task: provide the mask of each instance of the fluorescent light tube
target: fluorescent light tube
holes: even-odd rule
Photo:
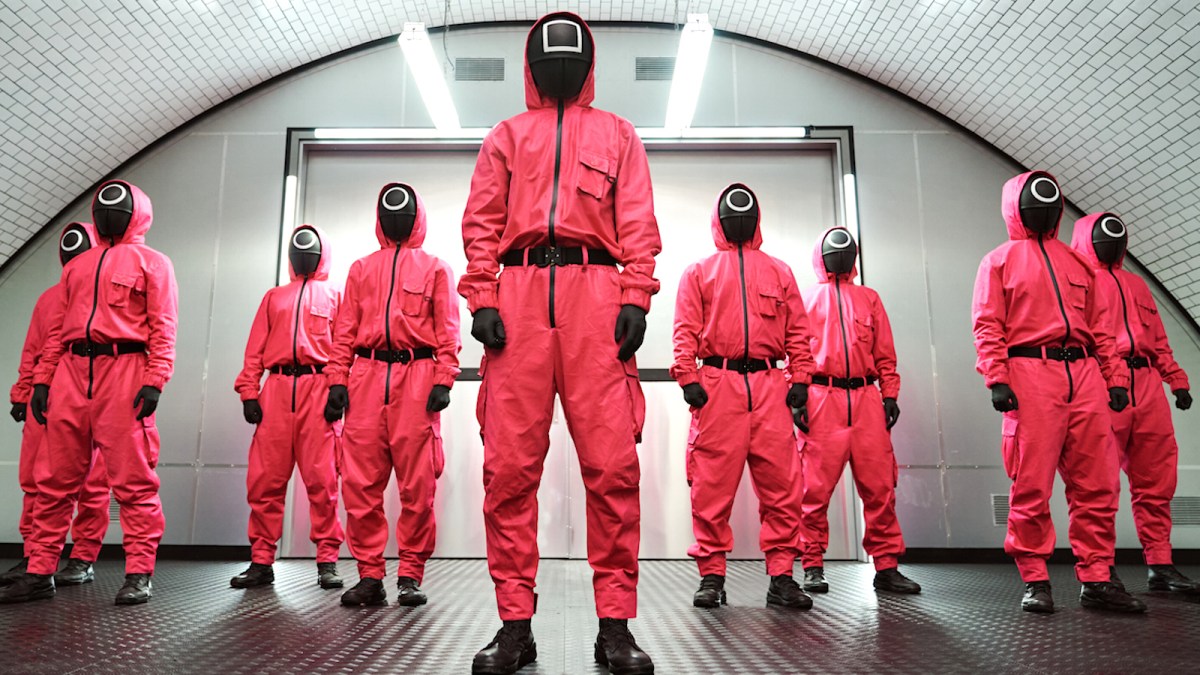
[[[460,122],[446,82],[441,64],[435,55],[427,32],[423,23],[409,22],[404,24],[404,28],[398,40],[409,68],[416,82],[428,112],[436,128],[443,131],[460,129]]]
[[[709,50],[713,34],[713,29],[706,14],[689,14],[687,22],[681,32],[664,126],[668,129],[683,129],[689,127],[693,119],[707,64]]]

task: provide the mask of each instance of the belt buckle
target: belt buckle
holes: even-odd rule
[[[534,265],[540,268],[544,268],[552,266],[562,266],[563,250],[561,247],[549,246],[531,250],[540,251],[544,254],[537,260],[533,261]]]
[[[411,361],[412,355],[410,351],[406,350],[404,351],[399,351],[394,354],[395,361],[403,364],[407,364]]]
[[[852,377],[847,379],[847,384],[849,389],[856,389],[861,388],[865,386],[865,378],[856,377]]]
[[[88,341],[83,341],[83,349],[84,355],[90,357],[94,357],[96,353],[95,347],[95,343]]]
[[[739,361],[736,371],[744,374],[748,374],[751,370],[751,361],[747,359],[742,359],[744,360]]]
[[[1047,359],[1063,361],[1068,361],[1066,348],[1056,347],[1045,347],[1045,355]]]

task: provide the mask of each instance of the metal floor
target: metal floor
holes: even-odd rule
[[[1144,567],[1121,568],[1128,587],[1151,605],[1148,616],[1117,616],[1082,610],[1076,600],[1078,589],[1069,566],[1051,567],[1058,612],[1049,617],[1019,611],[1020,583],[1009,565],[906,565],[901,568],[926,587],[921,596],[889,596],[871,590],[872,567],[860,563],[831,563],[826,573],[832,588],[808,613],[764,607],[766,581],[760,561],[731,563],[727,585],[730,605],[717,610],[698,610],[689,603],[698,577],[691,561],[650,561],[641,565],[640,616],[630,624],[640,644],[655,660],[657,673],[911,672],[932,673],[1196,672],[1200,667],[1200,605],[1145,594]],[[0,673],[417,673],[468,672],[472,655],[489,641],[500,625],[484,560],[433,560],[424,585],[431,603],[420,608],[345,609],[338,604],[339,592],[318,589],[312,561],[277,562],[275,586],[245,591],[228,588],[228,579],[246,566],[242,563],[161,561],[154,579],[155,597],[144,607],[115,607],[111,602],[123,579],[120,561],[100,561],[94,584],[60,589],[54,600],[0,607]],[[600,673],[591,656],[596,629],[587,562],[543,560],[539,580],[539,612],[533,623],[540,659],[521,673]],[[340,567],[353,583],[353,561],[342,560]]]

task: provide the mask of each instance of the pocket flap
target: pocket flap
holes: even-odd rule
[[[418,294],[424,296],[425,294],[425,287],[423,281],[405,281],[403,284],[403,290],[407,293]]]
[[[1083,276],[1078,276],[1074,274],[1068,274],[1067,278],[1070,285],[1076,287],[1086,290],[1089,285],[1087,278]]]
[[[783,296],[782,289],[779,285],[766,284],[758,286],[758,291],[759,295],[769,298],[777,300]]]
[[[137,284],[140,277],[138,275],[119,273],[114,273],[111,278],[111,283],[116,285],[134,288]]]
[[[329,307],[314,305],[310,307],[310,314],[315,316],[328,319],[331,314]]]
[[[586,150],[580,150],[580,159],[581,163],[590,168],[608,175],[611,164],[610,158],[600,154]]]

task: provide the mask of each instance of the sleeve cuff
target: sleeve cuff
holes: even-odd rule
[[[693,370],[686,372],[676,372],[672,373],[673,378],[676,380],[680,387],[682,387],[699,382],[699,375],[697,370]]]
[[[643,290],[635,288],[624,288],[621,297],[621,305],[634,305],[648,312],[650,308],[651,295]]]
[[[461,371],[457,368],[438,368],[435,372],[435,385],[441,385],[452,389],[458,375]]]
[[[467,296],[468,307],[472,314],[482,308],[498,308],[498,295],[495,287],[487,289],[479,290]]]
[[[326,370],[325,374],[328,387],[337,386],[347,386],[348,382],[348,375],[345,373],[331,373],[330,371]]]
[[[1107,384],[1108,388],[1120,388],[1129,389],[1129,377],[1126,375],[1114,375],[1108,380]]]
[[[239,390],[240,400],[244,402],[251,400],[257,400],[260,396],[260,392],[256,389],[244,388]]]
[[[1166,380],[1169,388],[1172,392],[1179,390],[1190,390],[1190,384],[1187,375],[1182,375]]]
[[[147,374],[143,380],[143,386],[149,386],[162,391],[164,388],[167,381],[165,377]]]
[[[790,384],[802,384],[807,385],[811,384],[812,370],[808,368],[799,367],[795,368],[789,367],[788,370]]]
[[[881,388],[881,397],[886,399],[889,398],[894,399],[898,399],[899,395],[899,386],[889,386]]]

